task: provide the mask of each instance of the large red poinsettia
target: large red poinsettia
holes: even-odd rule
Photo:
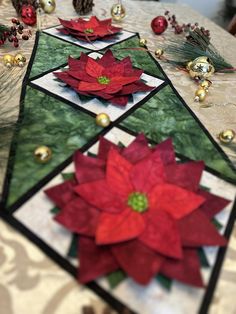
[[[116,61],[110,49],[99,59],[95,60],[82,52],[79,60],[69,57],[68,61],[69,69],[62,72],[54,72],[55,76],[73,88],[77,93],[88,96],[95,96],[106,100],[115,105],[124,106],[127,104],[130,95],[136,92],[145,92],[150,91],[155,87],[151,87],[145,84],[140,78],[144,70],[135,69],[132,67],[132,63],[129,56],[120,61]]]
[[[204,167],[204,162],[176,163],[175,156],[171,140],[167,140],[153,148],[149,147],[146,138],[140,134],[127,148],[122,149],[103,138],[100,139],[98,158],[88,157],[77,151],[74,156],[74,160],[76,172],[74,180],[68,181],[47,190],[46,193],[62,211],[54,219],[73,232],[79,234],[78,252],[80,264],[79,278],[80,282],[85,283],[108,273],[121,269],[140,284],[147,284],[157,273],[196,286],[202,286],[198,249],[203,246],[226,246],[226,240],[218,232],[211,221],[213,217],[227,205],[228,201],[199,188],[199,183]]]
[[[67,35],[71,35],[77,39],[90,42],[99,39],[107,40],[112,38],[115,35],[121,32],[122,28],[118,27],[112,26],[112,19],[99,20],[96,16],[92,16],[89,20],[85,20],[81,18],[73,19],[69,21],[65,20],[59,18],[60,23],[64,28],[57,28],[60,32]]]

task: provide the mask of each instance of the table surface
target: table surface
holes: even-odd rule
[[[17,232],[0,220],[0,297],[1,313],[6,314],[23,314],[28,313],[29,305],[31,314],[55,314],[65,313],[70,314],[77,313],[81,305],[93,305],[96,309],[96,313],[102,313],[106,305],[92,292],[81,286],[69,275],[53,262],[33,244]],[[148,46],[152,51],[161,46],[174,35],[170,28],[162,36],[155,36],[150,29],[150,21],[157,15],[163,15],[166,8],[177,16],[179,23],[197,22],[211,31],[212,42],[225,58],[236,66],[236,42],[235,38],[216,25],[187,6],[145,1],[124,1],[127,12],[127,16],[121,26],[131,31],[139,32],[142,37],[148,39]],[[213,77],[213,86],[206,101],[211,107],[203,108],[198,104],[194,103],[193,98],[196,87],[190,80],[188,76],[165,63],[161,62],[163,68],[177,90],[191,109],[220,146],[217,136],[223,129],[236,129],[236,95],[235,90],[236,74],[218,74]],[[209,313],[224,313],[231,314],[236,313],[236,301],[235,297],[236,285],[236,227],[234,227],[225,259]],[[0,62],[0,77],[5,78],[4,83],[0,88],[0,110],[10,109],[17,117],[19,100],[22,82],[26,69],[15,68],[9,71]],[[42,20],[43,28],[57,24],[57,17],[71,18],[76,16],[70,1],[57,0],[57,10],[51,15],[43,15]],[[9,0],[0,0],[0,22],[10,24],[11,19],[16,13]],[[109,16],[111,1],[107,0],[96,0],[93,14],[103,18]],[[0,194],[5,171],[9,146],[5,146],[0,152]],[[34,35],[30,40],[22,43],[19,51],[24,53],[29,61],[34,42]],[[235,144],[229,147],[220,145],[235,165],[236,165],[236,153]],[[0,47],[0,58],[3,54],[16,51],[9,46]]]

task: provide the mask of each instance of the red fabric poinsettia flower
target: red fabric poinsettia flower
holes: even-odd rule
[[[175,156],[171,140],[167,140],[158,145],[153,149],[149,148],[147,141],[143,135],[139,135],[127,148],[121,149],[103,138],[100,139],[98,158],[88,157],[77,151],[74,157],[76,180],[67,181],[46,191],[46,194],[62,209],[55,219],[71,231],[79,234],[79,241],[78,252],[80,264],[79,278],[80,282],[85,283],[120,268],[140,284],[146,284],[158,273],[194,286],[203,286],[200,270],[199,257],[197,251],[200,246],[226,246],[226,239],[220,235],[210,220],[229,203],[226,200],[198,188],[204,166],[203,162],[176,163]]]
[[[68,61],[69,69],[62,72],[54,72],[55,76],[73,88],[77,93],[88,96],[95,96],[106,100],[115,105],[124,106],[127,104],[130,95],[136,92],[145,92],[150,91],[155,87],[151,87],[145,84],[140,78],[144,70],[133,69],[130,57],[125,58],[121,61],[117,61],[109,49],[100,59],[95,60],[82,52],[79,60],[69,57]]]
[[[96,16],[92,16],[89,20],[85,20],[81,18],[73,19],[69,21],[58,18],[63,28],[57,28],[60,32],[67,35],[71,35],[76,38],[80,40],[87,41],[94,41],[98,39],[108,40],[118,33],[123,29],[119,27],[112,26],[112,19],[99,20]]]

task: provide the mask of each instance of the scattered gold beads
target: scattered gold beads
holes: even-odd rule
[[[218,137],[221,143],[228,144],[232,142],[235,137],[236,134],[234,130],[230,129],[226,130],[225,130],[221,132],[220,132]]]
[[[96,118],[96,123],[98,126],[105,127],[109,126],[110,122],[111,122],[110,119],[109,115],[108,115],[105,113],[101,113],[97,115]]]
[[[111,13],[112,19],[118,22],[122,21],[125,16],[126,16],[126,12],[125,7],[120,3],[116,3],[118,4],[114,4],[111,9]]]
[[[26,59],[24,55],[20,53],[18,53],[14,56],[10,54],[7,54],[3,56],[3,62],[6,67],[10,69],[11,68],[15,65],[21,67],[23,67],[25,65],[26,61]]]
[[[25,65],[26,61],[26,60],[25,56],[19,53],[15,55],[14,59],[14,63],[20,67],[23,67]]]
[[[205,100],[206,94],[206,90],[202,88],[200,88],[195,92],[195,96],[194,100],[197,102],[201,102]]]
[[[159,48],[160,49],[156,49],[155,51],[155,55],[158,59],[159,58],[163,55],[164,52],[163,49]]]
[[[142,37],[139,41],[139,44],[141,47],[145,47],[147,44],[147,40],[143,38]]]
[[[49,162],[52,157],[52,152],[50,148],[46,146],[40,146],[36,148],[34,152],[34,155],[36,162],[41,163],[43,164]]]
[[[14,66],[14,56],[10,54],[7,54],[3,56],[3,62],[6,67],[10,69],[11,68]]]

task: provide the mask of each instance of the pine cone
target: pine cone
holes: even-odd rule
[[[18,14],[20,14],[22,6],[24,5],[28,5],[28,4],[32,5],[36,10],[38,6],[37,0],[12,0],[12,2],[13,6]]]
[[[75,9],[76,12],[80,15],[84,15],[90,13],[92,11],[92,7],[94,6],[93,0],[73,0],[73,5]]]

